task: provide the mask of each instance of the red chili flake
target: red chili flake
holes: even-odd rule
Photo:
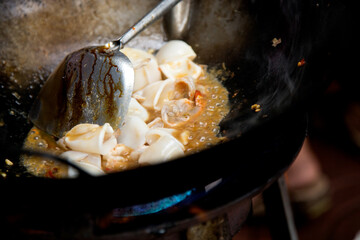
[[[195,105],[198,106],[202,106],[204,104],[203,100],[203,96],[199,90],[196,90],[194,96]]]
[[[51,169],[49,170],[48,170],[46,175],[51,178],[55,178],[55,175],[54,177],[53,173]]]
[[[202,96],[201,92],[198,90],[196,90],[194,96],[195,99],[198,97]]]
[[[300,67],[305,65],[306,63],[305,59],[303,58],[298,62],[297,66]]]

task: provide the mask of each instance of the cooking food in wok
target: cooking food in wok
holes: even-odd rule
[[[114,206],[132,204],[156,199],[205,185],[232,174],[242,177],[243,186],[248,190],[267,182],[272,177],[282,172],[291,163],[292,158],[281,157],[283,152],[291,152],[289,147],[283,147],[283,143],[290,143],[294,138],[293,130],[298,130],[302,138],[301,128],[293,119],[283,118],[288,114],[301,113],[306,105],[317,103],[313,100],[326,86],[328,80],[321,75],[325,67],[338,65],[339,59],[331,58],[331,50],[324,40],[331,39],[338,45],[346,45],[343,41],[338,41],[327,33],[329,27],[336,27],[338,22],[333,19],[336,5],[318,4],[312,1],[280,1],[276,0],[234,1],[206,0],[192,1],[196,7],[188,22],[188,26],[179,38],[162,26],[167,18],[155,23],[130,42],[127,46],[144,50],[161,48],[165,41],[180,39],[192,47],[196,54],[195,64],[208,66],[208,72],[213,69],[225,69],[231,74],[219,77],[229,94],[229,111],[219,124],[219,134],[230,140],[220,143],[201,151],[159,164],[153,164],[91,178],[80,172],[84,177],[57,179],[34,177],[28,178],[27,169],[20,165],[19,156],[25,152],[22,148],[24,141],[32,126],[27,117],[30,108],[45,81],[61,60],[69,53],[89,45],[98,45],[116,38],[141,16],[154,6],[158,1],[137,1],[133,0],[111,1],[19,1],[1,1],[0,28],[0,99],[0,131],[1,153],[0,170],[4,175],[0,179],[1,189],[8,194],[5,200],[15,206],[27,206],[32,209],[36,205],[45,204],[44,199],[56,200],[67,206],[101,203]],[[112,194],[119,183],[130,183],[121,185],[121,193],[118,198]],[[37,143],[51,146],[55,142],[46,139]],[[26,151],[28,155],[41,155]],[[63,174],[68,174],[68,169],[64,169]],[[285,132],[286,138],[280,138]],[[54,201],[45,201],[50,205]],[[14,163],[9,165],[7,159]],[[74,198],[79,199],[75,204]]]
[[[191,46],[180,40],[172,40],[163,45],[154,56],[152,48],[148,51],[132,48],[125,48],[121,50],[132,62],[135,72],[134,89],[127,114],[123,125],[113,129],[108,122],[101,126],[90,123],[84,123],[76,125],[61,138],[57,139],[35,127],[31,129],[25,141],[24,147],[39,151],[48,151],[68,160],[90,174],[96,176],[112,172],[121,171],[138,167],[142,165],[156,164],[196,152],[216,144],[223,140],[219,134],[219,123],[229,110],[228,93],[226,89],[217,78],[218,73],[225,70],[210,70],[204,65],[199,65],[194,62],[196,55]],[[32,156],[23,158],[23,164],[30,173],[37,176],[52,177],[77,177],[77,172],[72,168],[55,161]]]

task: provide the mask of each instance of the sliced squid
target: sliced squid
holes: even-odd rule
[[[193,50],[190,45],[189,45],[183,41],[179,40],[173,40],[168,42],[160,48],[156,55],[156,58],[158,62],[159,65],[167,63],[184,59],[188,59],[191,60],[195,59],[196,55],[196,54]]]
[[[175,89],[172,100],[178,99],[185,98],[192,100],[194,98],[196,90],[196,85],[195,87],[194,79],[191,77],[183,77],[185,78],[178,79],[176,80],[175,85]]]
[[[160,137],[148,147],[143,152],[138,160],[139,164],[155,164],[168,161],[183,156],[184,154],[183,146],[176,138],[169,134],[165,134]]]
[[[151,54],[139,49],[129,48],[125,48],[121,50],[129,59],[132,63],[134,70],[134,92],[141,89],[150,83],[161,80],[161,75],[156,58]]]
[[[149,146],[148,145],[144,145],[139,148],[131,152],[130,157],[131,160],[134,161],[138,161],[138,160],[141,155]]]
[[[171,79],[167,79],[169,80],[160,81],[150,84],[143,89],[135,93],[137,95],[144,97],[144,102],[143,100],[142,104],[144,107],[152,109],[159,110],[161,109],[162,101],[163,103],[164,99],[170,97],[169,93],[173,92],[174,88],[175,80]]]
[[[165,103],[172,100],[184,98],[193,99],[196,91],[195,85],[193,79],[190,77],[184,78],[175,80],[173,79],[169,79],[151,84],[144,88],[144,89],[135,93],[143,97],[144,97],[144,102],[143,100],[142,105],[148,108],[160,111]]]
[[[158,97],[157,101],[154,106],[154,109],[160,111],[166,102],[173,100],[184,98],[193,99],[195,94],[195,85],[192,79],[193,78],[181,78],[183,79],[178,79],[174,81],[170,79],[169,79],[163,82],[166,82],[162,90],[159,94],[159,99]]]
[[[164,123],[160,117],[156,117],[154,120],[147,124],[150,129],[153,128],[162,128],[164,127]]]
[[[136,149],[145,144],[145,136],[149,128],[145,122],[143,120],[136,116],[131,116],[131,115],[126,117],[125,122],[125,123],[121,129],[121,132],[117,139],[118,143],[124,144],[125,145],[133,149]]]
[[[157,141],[160,138],[165,135],[169,135],[173,136],[173,135],[176,131],[175,129],[167,128],[154,128],[149,130],[146,135],[146,142],[150,145]]]
[[[199,78],[201,76],[202,72],[202,68],[198,65],[188,59],[181,59],[183,60],[178,60],[169,62],[162,64],[159,65],[160,68],[162,72],[167,78],[176,79],[182,78],[185,77],[191,77],[195,79]]]
[[[91,154],[82,152],[74,151],[67,151],[63,153],[59,156],[67,159],[91,175],[96,176],[106,174],[102,171],[101,166],[101,158],[99,154]],[[68,169],[68,176],[71,177],[75,177],[79,174],[78,173],[74,168],[70,167]]]
[[[196,79],[200,76],[202,72],[202,68],[193,62],[192,60],[195,59],[196,55],[191,46],[184,42],[179,40],[168,41],[163,47],[162,46],[156,55],[157,60],[160,68],[163,74],[168,78],[175,79],[182,78],[188,76],[192,77]]]
[[[200,114],[202,109],[201,107],[196,105],[195,102],[184,98],[185,99],[173,100],[166,103],[165,103],[161,111],[162,121],[163,119],[164,123],[171,127],[175,127],[180,126],[186,123],[190,120],[196,117]]]
[[[135,98],[131,98],[127,115],[130,116],[136,116],[140,118],[141,120],[146,121],[147,121],[149,117],[149,113],[148,112]]]
[[[108,153],[111,149],[115,147],[117,143],[116,139],[114,135],[114,131],[111,126],[107,122],[102,126],[95,124],[79,124],[74,127],[65,135],[64,140],[66,146],[72,150],[89,153],[101,154],[103,155]]]

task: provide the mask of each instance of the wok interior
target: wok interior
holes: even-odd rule
[[[292,17],[302,12],[301,3],[290,1],[281,4],[277,1],[220,1],[200,0],[194,1],[189,30],[182,37],[191,46],[198,55],[194,61],[224,70],[221,78],[229,93],[232,106],[229,114],[222,123],[222,134],[232,139],[238,137],[281,113],[298,102],[305,92],[309,93],[311,79],[305,77],[307,72],[296,64],[302,59],[310,58],[311,47],[308,43],[311,39],[305,33],[298,19]],[[1,101],[6,104],[1,104],[1,145],[20,149],[31,124],[27,119],[27,115],[34,98],[51,72],[68,53],[89,45],[102,44],[117,38],[151,8],[156,5],[157,1],[136,1],[132,0],[114,1],[77,1],[67,0],[59,2],[47,0],[35,1],[8,0],[0,2],[0,46],[1,58],[0,67]],[[150,26],[126,46],[146,49],[150,48],[157,49],[166,41],[172,39],[164,31],[161,20]],[[251,104],[260,104],[261,110],[258,114],[251,110]],[[274,38],[281,39],[281,43],[277,46],[271,45]]]

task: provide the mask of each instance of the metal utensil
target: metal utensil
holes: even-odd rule
[[[121,127],[127,112],[133,89],[134,81],[134,73],[131,62],[124,54],[119,51],[124,45],[139,33],[177,4],[181,0],[163,0],[118,39],[108,43],[104,46],[92,46],[81,49],[68,55],[57,68],[49,77],[37,97],[29,113],[30,120],[39,128],[56,137],[62,137],[64,133],[79,123],[95,123],[101,125],[107,122],[115,129]]]

